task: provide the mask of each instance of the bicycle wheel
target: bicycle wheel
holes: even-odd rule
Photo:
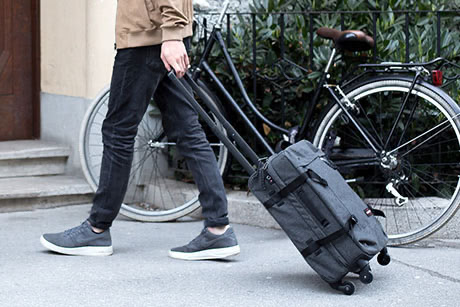
[[[134,154],[127,192],[120,211],[121,214],[137,220],[153,222],[170,221],[184,216],[199,208],[198,193],[191,174],[187,167],[184,159],[179,155],[174,142],[169,142],[163,131],[161,120],[161,112],[152,102],[139,126],[134,148]],[[101,127],[107,111],[109,96],[109,89],[107,88],[97,97],[87,112],[83,122],[80,137],[80,153],[82,166],[85,176],[92,187],[96,191],[98,183],[103,149]],[[207,127],[203,125],[204,129],[212,148],[215,153],[219,169],[222,175],[226,166],[228,155],[228,150],[210,131]],[[222,111],[221,105],[214,99],[210,100]],[[225,134],[225,128],[216,120],[219,127]],[[213,96],[204,88],[209,97]]]
[[[394,134],[390,134],[402,105],[411,85],[411,79],[400,76],[371,79],[347,91],[347,96],[356,107],[349,110],[367,131],[377,144],[377,150],[372,149],[350,119],[337,104],[331,105],[320,120],[312,142],[324,151],[336,165],[349,184],[368,205],[384,212],[387,218],[378,217],[389,236],[389,245],[401,245],[417,241],[437,231],[454,215],[459,206],[460,144],[459,109],[453,100],[439,89],[423,81],[419,81],[408,97],[407,104],[401,115],[401,119],[394,129]]]

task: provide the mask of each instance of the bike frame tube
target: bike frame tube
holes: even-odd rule
[[[201,64],[208,59],[210,53],[213,47],[216,40],[214,39],[215,35],[216,32],[221,30],[221,24],[223,20],[225,14],[229,6],[230,2],[230,0],[226,0],[223,4],[223,8],[220,13],[220,15],[217,22],[214,26],[210,36],[210,39],[206,42],[205,47],[205,49],[200,59],[199,66],[198,64],[198,68],[193,74],[193,80],[197,80],[198,76],[199,78]]]
[[[205,46],[204,52],[203,53],[200,58],[199,63],[195,70],[193,72],[192,76],[195,81],[199,78],[203,66],[203,62],[207,61],[208,58],[216,41],[215,38],[215,32],[219,29],[215,28],[214,28]]]
[[[249,97],[247,92],[244,87],[243,83],[231,58],[222,36],[220,28],[215,26],[212,31],[198,65],[193,72],[193,79],[197,81],[203,69],[205,69],[205,64],[210,55],[212,49],[215,43],[217,43],[223,52],[225,61],[229,68],[241,94],[245,103],[249,106],[251,110],[256,116],[270,127],[283,133],[288,134],[288,130],[279,126],[272,122],[263,115],[260,112]],[[219,87],[219,89],[227,98],[231,97],[227,90],[224,91],[225,87]],[[213,80],[222,84],[214,73],[212,78]],[[239,111],[240,115],[245,114]],[[207,70],[208,73],[213,70]],[[236,106],[232,103],[234,107]],[[238,106],[240,110],[242,109]]]
[[[220,31],[216,31],[215,34],[218,44],[221,48],[222,52],[224,53],[224,57],[227,64],[242,95],[245,102],[256,115],[269,126],[274,129],[278,130],[284,133],[288,133],[289,131],[275,124],[269,120],[262,114],[258,111],[256,107],[249,97],[244,87],[243,83],[233,62],[225,45],[222,35]]]
[[[308,133],[307,129],[311,122],[312,117],[314,113],[314,107],[318,101],[319,97],[328,75],[329,68],[334,62],[334,58],[336,54],[336,49],[334,48],[328,62],[327,66],[323,72],[317,87],[314,94],[313,98],[310,103],[310,107],[307,108],[303,117],[303,121],[298,133],[295,138],[296,141],[302,140],[307,138],[307,133]]]
[[[214,82],[225,97],[231,104],[233,108],[237,111],[240,116],[244,121],[249,128],[254,134],[264,147],[271,155],[275,152],[273,150],[256,128],[244,112],[226,89],[218,77],[214,73],[207,62],[204,60],[202,64],[204,69],[209,75]]]
[[[189,75],[185,75],[185,80],[193,89],[211,111],[218,119],[222,124],[226,130],[238,145],[242,148],[243,152],[247,155],[252,163],[257,164],[259,160],[259,158],[253,150],[240,135],[236,130],[226,119],[223,115],[211,102],[206,94],[193,80]]]
[[[381,149],[378,143],[368,132],[356,119],[348,110],[346,106],[343,105],[343,104],[334,92],[331,87],[328,86],[327,89],[336,102],[343,111],[353,123],[358,130],[363,136],[376,154],[380,154],[381,150]]]
[[[312,100],[309,102],[310,106],[306,108],[305,112],[299,132],[296,136],[296,141],[302,140],[307,138],[307,132],[308,134],[307,127],[308,129],[310,124],[314,113],[314,107],[319,98],[321,92],[324,84],[325,84],[327,73],[325,72],[324,71],[321,77]]]

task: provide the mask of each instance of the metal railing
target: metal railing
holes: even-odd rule
[[[420,11],[400,10],[396,11],[310,11],[288,12],[256,13],[229,13],[225,14],[223,26],[223,30],[226,35],[226,44],[231,49],[233,40],[231,28],[240,18],[246,21],[248,31],[251,28],[252,36],[252,42],[248,41],[247,46],[252,49],[252,69],[253,89],[252,98],[255,102],[257,98],[258,78],[269,80],[262,75],[257,66],[258,49],[257,34],[258,19],[264,16],[272,16],[273,21],[278,25],[280,30],[279,41],[279,54],[280,60],[284,61],[287,47],[285,43],[286,20],[292,20],[291,16],[298,16],[303,17],[304,25],[308,34],[308,47],[308,60],[304,64],[306,74],[315,70],[314,64],[315,32],[318,26],[314,23],[323,16],[333,16],[335,20],[334,24],[329,26],[346,30],[349,26],[349,21],[358,15],[365,15],[369,22],[364,27],[367,33],[373,37],[375,43],[370,60],[377,62],[383,60],[388,62],[388,59],[380,59],[377,46],[379,44],[378,25],[382,18],[388,18],[389,14],[393,14],[395,19],[403,17],[404,46],[405,58],[406,63],[410,61],[411,47],[411,29],[420,26],[413,23],[418,17],[426,15],[431,17],[430,24],[434,26],[436,35],[436,50],[435,55],[438,57],[442,56],[447,57],[452,55],[442,54],[442,32],[443,18],[449,17],[456,18],[460,18],[460,10],[428,11]],[[217,19],[218,14],[196,14],[202,25],[201,39],[206,42],[211,29],[213,25],[213,20]],[[281,120],[284,121],[285,116],[284,112],[286,103],[283,88],[281,91]],[[290,61],[288,66],[296,65]],[[280,64],[281,70],[285,67],[284,66]],[[283,70],[280,73],[286,75]],[[460,53],[455,56],[459,57]]]
[[[406,61],[409,61],[410,35],[410,27],[411,15],[437,14],[432,23],[436,23],[436,48],[438,57],[442,56],[441,51],[441,18],[451,16],[460,18],[460,10],[452,10],[434,11],[422,10],[418,11],[402,10],[397,10],[393,11],[305,11],[261,13],[226,13],[224,18],[226,22],[226,38],[227,46],[230,47],[232,39],[231,29],[233,16],[250,16],[253,33],[253,53],[257,53],[255,44],[256,38],[256,17],[259,15],[266,15],[279,16],[279,22],[282,34],[281,40],[285,39],[283,35],[285,28],[285,15],[297,15],[304,16],[308,23],[308,28],[310,36],[310,42],[309,46],[310,52],[310,69],[313,61],[313,40],[315,28],[314,25],[314,17],[324,14],[340,16],[340,30],[346,30],[345,17],[357,15],[372,15],[372,24],[368,28],[372,31],[372,35],[375,43],[373,56],[376,61],[378,40],[377,33],[377,24],[380,17],[385,14],[403,15],[405,20],[404,32],[406,39]],[[205,28],[204,33],[204,37],[205,41],[210,30],[209,24],[212,28],[213,23],[208,22],[218,16],[218,13],[203,13],[197,14]],[[286,47],[281,43],[283,49]]]

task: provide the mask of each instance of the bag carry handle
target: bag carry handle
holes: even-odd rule
[[[286,197],[287,195],[295,190],[301,185],[308,179],[312,180],[312,181],[322,185],[323,186],[328,186],[328,184],[326,180],[325,180],[321,177],[315,172],[311,169],[307,169],[306,171],[302,173],[288,184],[282,189],[278,192],[281,197]]]
[[[308,169],[307,172],[308,177],[313,181],[323,186],[328,186],[328,184],[326,180],[325,180],[321,177],[315,172],[311,169]]]
[[[315,172],[311,169],[306,169],[308,170],[300,174],[293,180],[278,192],[271,196],[267,201],[262,204],[268,209],[280,201],[280,199],[287,197],[290,193],[294,191],[306,182],[307,178],[323,186],[327,186],[328,185],[327,181],[322,178]]]

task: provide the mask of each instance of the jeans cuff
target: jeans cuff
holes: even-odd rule
[[[110,224],[104,223],[98,223],[91,219],[91,217],[90,216],[87,220],[90,224],[93,227],[105,230],[109,229],[111,226],[111,222]]]
[[[224,226],[229,225],[229,221],[228,217],[221,217],[223,218],[211,219],[206,219],[204,223],[205,227],[220,227]]]

